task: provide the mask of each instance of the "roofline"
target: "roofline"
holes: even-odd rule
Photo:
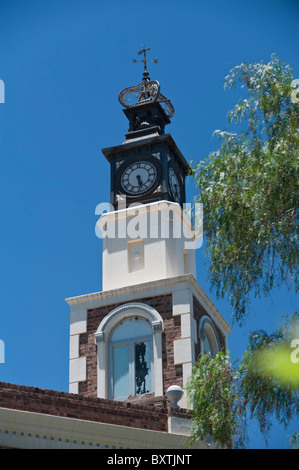
[[[132,143],[128,142],[115,146],[110,147],[102,148],[102,152],[108,161],[110,162],[113,155],[127,152],[133,149],[137,151],[146,147],[150,147],[157,144],[164,142],[168,143],[171,149],[179,159],[186,173],[188,173],[190,169],[190,166],[170,134],[165,134],[157,136],[151,137],[147,139],[140,139],[140,141],[134,140]]]

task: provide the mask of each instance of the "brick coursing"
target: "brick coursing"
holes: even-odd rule
[[[176,384],[182,387],[183,383],[182,375],[179,370],[174,364],[174,349],[173,342],[181,337],[181,328],[180,317],[173,317],[172,310],[172,294],[164,294],[164,295],[135,299],[135,301],[146,304],[156,309],[162,317],[164,325],[164,331],[162,335],[162,351],[163,373],[163,382],[164,394],[170,385]],[[87,332],[80,335],[80,357],[86,357],[87,371],[87,380],[79,385],[79,393],[86,397],[97,397],[97,348],[94,339],[94,335],[97,330],[100,323],[107,314],[124,303],[124,302],[96,308],[89,309],[87,315]]]
[[[139,405],[126,402],[120,402],[113,400],[85,397],[75,394],[57,391],[0,382],[0,407],[44,414],[92,421],[167,432],[168,430],[168,416],[171,412],[165,398],[161,406]]]

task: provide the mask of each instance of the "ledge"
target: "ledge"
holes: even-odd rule
[[[143,404],[135,404],[128,402],[122,402],[111,400],[82,396],[70,393],[19,385],[0,382],[0,407],[5,408],[50,415],[105,423],[166,432],[168,431],[167,419],[168,412],[164,402],[160,407]]]
[[[185,274],[180,276],[143,283],[111,290],[98,292],[67,298],[65,300],[71,307],[77,305],[100,301],[101,302],[114,298],[116,299],[120,296],[126,294],[141,294],[144,298],[146,291],[152,289],[160,289],[169,287],[169,292],[171,292],[173,286],[185,283],[189,283],[197,294],[200,301],[206,309],[219,323],[226,334],[230,333],[232,329],[201,287],[193,276],[192,274]]]

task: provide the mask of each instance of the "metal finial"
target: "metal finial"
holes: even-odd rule
[[[141,83],[124,89],[119,93],[119,101],[124,107],[129,108],[148,103],[159,102],[162,106],[166,114],[170,119],[174,113],[174,109],[170,101],[165,96],[160,93],[160,85],[158,81],[150,81],[149,74],[147,71],[147,63],[152,62],[157,63],[159,59],[147,59],[146,54],[150,49],[145,47],[145,44],[142,44],[142,49],[137,52],[139,56],[143,54],[144,58],[140,60],[133,59],[133,63],[142,62],[144,65],[144,69],[143,78]]]
[[[142,49],[138,51],[138,55],[144,55],[144,59],[140,60],[133,59],[133,63],[142,62],[144,65],[144,71],[143,76],[148,79],[149,79],[147,69],[147,64],[148,62],[152,62],[157,63],[158,61],[158,59],[147,59],[146,56],[146,52],[150,50],[150,48],[145,48],[145,44],[143,44],[142,47]]]

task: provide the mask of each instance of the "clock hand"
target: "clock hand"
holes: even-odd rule
[[[139,186],[142,186],[143,185],[140,175],[136,175],[136,177],[138,181]]]

